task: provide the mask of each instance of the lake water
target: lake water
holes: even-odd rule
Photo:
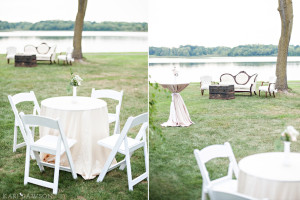
[[[241,71],[246,71],[250,75],[257,73],[258,75],[257,79],[260,81],[264,80],[268,80],[269,76],[275,75],[276,67],[276,63],[277,57],[207,57],[203,58],[192,59],[188,58],[149,58],[149,74],[151,82],[157,82],[170,83],[174,82],[173,70],[175,66],[179,74],[175,81],[180,82],[199,82],[201,76],[208,75],[212,76],[213,80],[219,81],[220,76],[224,73],[230,73],[234,75]],[[300,80],[300,57],[288,57],[287,72],[287,76],[288,80]]]
[[[148,52],[148,36],[147,32],[119,32],[97,31],[84,31],[82,41],[82,51],[85,52]],[[18,52],[23,52],[24,46],[30,44],[37,45],[43,42],[45,42],[50,45],[57,44],[57,52],[65,52],[67,48],[73,46],[73,31],[14,31],[12,32],[0,32],[0,53],[2,54],[6,53],[6,48],[10,46],[14,46],[18,48]]]

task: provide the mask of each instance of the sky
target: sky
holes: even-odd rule
[[[18,22],[23,21],[32,22],[36,22],[44,20],[70,20],[74,21],[76,17],[78,4],[78,0],[5,0],[7,1],[1,0],[0,3],[0,21]],[[147,0],[102,0],[104,1],[96,0],[88,0],[88,2],[85,19],[87,21],[94,21],[98,22],[105,21],[113,21],[136,22],[148,22],[148,4]]]
[[[232,47],[244,44],[272,44],[277,45],[279,41],[281,29],[281,25],[280,16],[278,10],[278,0],[149,0],[148,6],[149,8],[149,45],[159,47],[177,47],[181,45],[196,45],[209,47],[220,46],[225,46]],[[290,44],[300,45],[300,0],[293,0],[293,6],[294,12],[293,29]]]

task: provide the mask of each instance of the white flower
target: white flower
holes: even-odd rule
[[[79,82],[83,80],[79,75],[75,75],[75,79]]]
[[[292,140],[290,141],[297,141],[297,137],[299,134],[299,132],[292,126],[287,126],[287,128],[281,133],[281,137],[282,136],[286,138],[291,138],[286,141]],[[289,137],[286,137],[287,134]]]
[[[78,75],[73,75],[75,76],[72,76],[70,85],[71,84],[73,86],[80,86],[81,85],[81,81],[83,81],[83,79]]]

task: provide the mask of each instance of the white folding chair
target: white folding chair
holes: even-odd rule
[[[201,76],[200,79],[200,88],[202,96],[203,96],[204,92],[204,90],[209,90],[209,86],[211,85],[212,81],[212,77],[210,76]]]
[[[209,189],[216,190],[214,191],[219,191],[236,192],[237,188],[237,181],[232,179],[232,175],[234,172],[235,177],[238,178],[238,170],[239,172],[238,166],[231,147],[229,143],[227,142],[223,144],[225,145],[213,145],[203,148],[201,151],[197,149],[194,150],[194,154],[196,158],[198,166],[199,166],[203,181],[202,190],[202,200],[205,200]],[[229,158],[230,163],[229,164],[228,171],[228,175],[224,177],[211,181],[209,177],[209,174],[205,165],[207,162],[215,158],[222,158],[220,157],[225,157]]]
[[[262,82],[261,86],[259,88],[259,95],[260,97],[260,93],[261,91],[265,92],[267,98],[267,94],[268,92],[270,96],[272,96],[272,92],[274,97],[275,97],[275,93],[277,93],[277,88],[276,90],[275,86],[277,79],[277,77],[275,76],[271,76],[270,75],[269,80],[268,82]],[[264,83],[268,83],[268,85],[263,85]]]
[[[20,93],[13,95],[15,96],[8,95],[8,98],[14,114],[15,115],[14,130],[14,137],[13,148],[13,152],[17,151],[15,150],[26,145],[26,134],[24,129],[20,126],[22,123],[19,116],[19,112],[16,107],[16,105],[22,102],[34,102],[33,115],[39,115],[40,113],[40,108],[35,95],[33,91],[28,92],[30,93]],[[19,127],[24,140],[24,142],[19,144],[17,144],[17,137],[18,127]],[[32,136],[34,139],[34,134],[35,126],[33,126],[32,129]],[[32,158],[34,158],[33,154],[32,153]]]
[[[74,166],[70,149],[76,142],[76,140],[66,138],[59,120],[56,120],[40,116],[28,115],[24,115],[24,113],[20,113],[20,117],[27,133],[27,135],[31,135],[30,131],[29,126],[33,125],[45,127],[57,130],[60,136],[48,135],[41,138],[36,141],[31,137],[27,137],[27,142],[28,140],[26,151],[25,171],[24,180],[24,185],[27,185],[27,183],[30,183],[53,189],[53,194],[57,194],[58,188],[59,174],[59,170],[67,171],[72,173],[73,178],[76,179],[77,177]],[[41,172],[44,171],[44,166],[54,168],[54,181],[53,183],[33,178],[29,176],[30,160],[30,152],[33,151],[38,165]],[[38,152],[42,152],[50,154],[55,156],[55,164],[48,163],[41,161]],[[66,153],[69,163],[70,167],[60,166],[60,156],[64,153]]]
[[[116,107],[116,113],[108,113],[109,121],[109,123],[111,123],[115,122],[115,126],[113,134],[119,134],[120,132],[120,112],[122,101],[123,94],[123,90],[120,92],[112,90],[105,90],[107,89],[99,90],[95,90],[95,88],[92,89],[91,97],[94,98],[107,98],[119,101]]]
[[[210,200],[259,200],[257,199],[240,193],[235,192],[231,192],[217,191],[209,189],[209,194]],[[263,200],[268,200],[265,198],[263,198]]]
[[[148,160],[148,156],[146,136],[146,132],[148,125],[148,113],[144,113],[136,117],[129,117],[121,133],[122,134],[115,134],[113,135],[98,141],[97,143],[101,146],[103,146],[112,150],[96,182],[102,182],[107,172],[120,166],[120,169],[124,169],[122,165],[126,164],[127,168],[128,184],[129,190],[132,191],[133,190],[133,186],[145,179],[148,178],[149,171]],[[145,166],[146,172],[134,179],[132,179],[130,157],[134,151],[143,147],[144,149]],[[140,125],[141,123],[142,125],[135,139],[128,137],[127,134],[130,129],[136,126]],[[111,164],[117,153],[121,153],[121,154],[125,155],[125,159],[111,166]]]

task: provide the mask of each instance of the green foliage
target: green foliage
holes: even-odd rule
[[[163,92],[169,96],[169,92],[166,90],[161,88],[158,83],[153,83],[149,82],[149,88],[151,88],[149,91],[149,128],[150,128],[149,130],[151,134],[151,135],[156,134],[160,135],[163,139],[162,131],[160,126],[154,123],[157,111],[156,103],[157,105],[156,95],[154,91],[161,93]]]
[[[74,21],[51,20],[46,20],[48,21],[42,21],[35,23],[23,22],[11,23],[4,21],[0,21],[0,31],[5,30],[41,30],[45,31],[56,30],[69,30],[69,31],[74,29]],[[117,22],[101,22],[101,23],[86,21],[84,24],[83,30],[86,31],[124,31],[143,32],[147,32],[148,30],[148,24],[146,23],[139,23]]]
[[[241,45],[233,48],[225,47],[219,46],[221,47],[209,47],[197,46],[185,45],[178,48],[156,47],[149,47],[149,55],[158,56],[182,56],[186,57],[193,56],[277,56],[278,50],[277,45]],[[298,45],[294,46],[290,44],[288,55],[291,56],[300,56],[300,46]]]

